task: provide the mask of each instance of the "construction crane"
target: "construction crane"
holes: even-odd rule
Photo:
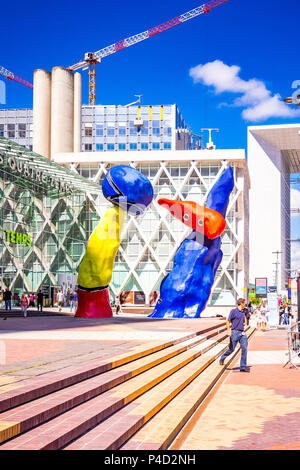
[[[83,60],[69,67],[68,70],[73,71],[81,69],[85,70],[89,68],[89,105],[91,106],[95,105],[96,92],[95,94],[96,86],[96,66],[103,58],[151,37],[162,32],[202,14],[210,12],[214,8],[229,1],[230,0],[212,0],[194,9],[172,19],[166,22],[139,34],[129,37],[93,53],[89,52],[86,53]]]
[[[0,74],[4,76],[9,80],[13,80],[29,88],[33,89],[33,85],[28,81],[10,71],[5,68],[1,66],[0,67]]]

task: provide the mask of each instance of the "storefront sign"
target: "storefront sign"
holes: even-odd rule
[[[5,230],[5,241],[8,243],[14,243],[12,244],[31,246],[32,243],[31,236],[25,233],[20,233],[13,231],[9,230]]]
[[[21,154],[19,155],[9,156],[7,160],[7,165],[14,173],[19,174],[26,178],[32,179],[36,182],[41,182],[46,185],[64,192],[68,193],[72,192],[72,186],[59,179],[55,174],[55,169],[53,170],[53,174],[49,174],[48,172],[44,171],[33,164],[29,164],[24,162],[24,158]],[[2,152],[0,152],[0,166],[3,166],[5,163],[5,154]]]
[[[267,278],[256,278],[255,281],[255,285],[256,297],[266,297],[267,295]]]

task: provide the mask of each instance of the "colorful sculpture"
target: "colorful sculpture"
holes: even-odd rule
[[[87,317],[91,318],[102,317],[112,317],[113,315],[109,300],[109,284],[111,280],[115,257],[119,248],[121,235],[126,211],[136,216],[143,213],[153,198],[153,189],[149,180],[137,170],[127,165],[120,165],[111,168],[104,179],[102,185],[103,195],[114,205],[106,213],[93,232],[88,243],[85,255],[79,267],[78,274],[78,305],[75,317]]]
[[[198,318],[205,307],[210,295],[216,272],[222,260],[221,241],[221,235],[225,228],[225,218],[231,192],[234,186],[233,168],[229,167],[223,173],[208,194],[205,209],[193,202],[172,201],[163,199],[158,201],[161,205],[165,205],[172,214],[184,223],[195,230],[182,242],[174,257],[174,265],[172,271],[162,280],[160,291],[160,297],[153,312],[148,317],[161,318]],[[185,207],[189,217],[185,217]],[[181,215],[179,209],[181,207]]]

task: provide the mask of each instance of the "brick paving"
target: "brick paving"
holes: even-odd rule
[[[0,322],[0,434],[5,442],[0,449],[102,449],[120,449],[219,450],[300,450],[300,370],[284,365],[287,360],[287,334],[285,330],[271,330],[252,334],[248,350],[248,363],[251,370],[250,374],[239,373],[239,355],[227,366],[221,367],[215,360],[228,343],[228,338],[224,340],[224,319],[206,318],[195,320],[155,320],[135,312],[108,319],[76,319],[71,316],[12,318]],[[201,401],[220,376],[221,378],[205,403]],[[189,421],[176,438],[178,431],[189,417]]]
[[[270,330],[265,332],[256,332],[249,344],[248,361],[251,372],[247,374],[238,372],[239,359],[230,365],[222,382],[217,388],[213,397],[207,407],[198,411],[193,417],[182,433],[171,445],[171,449],[202,450],[300,450],[300,369],[291,368],[290,364],[283,368],[287,360],[287,333],[283,330]]]

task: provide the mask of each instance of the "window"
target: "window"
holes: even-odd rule
[[[26,138],[26,124],[21,124],[21,122],[18,126],[18,130],[19,138]]]
[[[170,127],[165,127],[164,130],[164,134],[167,136],[171,136],[172,134],[172,128]]]
[[[171,142],[164,142],[164,149],[167,150],[171,149]]]
[[[103,151],[104,149],[104,145],[100,143],[96,143],[96,151]]]
[[[119,126],[119,136],[125,136],[126,134],[126,127],[124,126]]]
[[[0,136],[3,137],[4,135],[4,124],[0,124]]]
[[[160,135],[160,132],[159,121],[153,121],[153,123],[152,134],[158,136]],[[157,123],[159,124],[154,124]]]
[[[159,150],[160,148],[160,143],[156,142],[152,144],[152,149],[155,150]]]
[[[121,143],[118,145],[118,149],[121,151],[122,151],[126,150],[126,144],[125,143]]]
[[[84,147],[86,152],[91,151],[92,151],[92,144],[85,144],[85,146]]]
[[[7,125],[8,131],[8,138],[15,138],[15,124],[9,124]]]
[[[130,143],[130,150],[137,150],[137,143]]]
[[[85,129],[85,135],[86,137],[91,136],[92,136],[92,127],[88,126],[90,127],[86,126]]]
[[[103,136],[104,133],[103,128],[103,124],[96,124],[96,136]]]
[[[107,146],[107,150],[110,151],[114,151],[115,149],[115,145],[111,143],[108,143]]]
[[[137,127],[134,126],[134,122],[132,121],[130,121],[130,133],[131,137],[133,135],[137,135]]]
[[[149,146],[148,143],[141,143],[141,150],[148,150]]]
[[[113,136],[115,135],[115,131],[114,127],[108,127],[107,130],[107,136]]]

